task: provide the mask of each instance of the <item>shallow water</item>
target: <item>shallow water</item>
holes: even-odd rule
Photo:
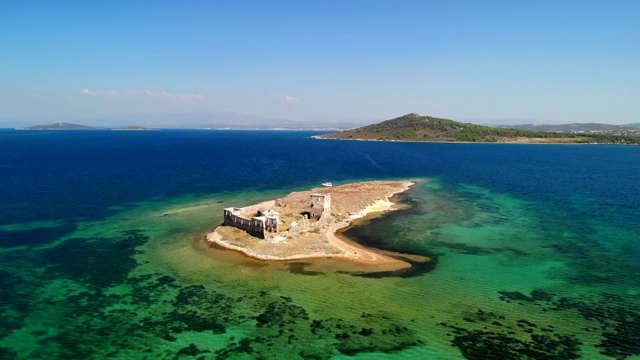
[[[0,136],[0,165],[15,170],[2,176],[0,279],[3,294],[0,309],[0,358],[232,358],[308,358],[559,359],[631,359],[640,357],[640,309],[638,192],[640,155],[637,147],[371,143],[310,140],[307,133],[195,132],[109,133],[17,133],[8,131]],[[374,178],[395,179],[412,177],[425,180],[396,199],[411,206],[350,228],[343,234],[365,246],[432,257],[434,263],[412,271],[370,274],[331,260],[284,263],[266,263],[245,258],[236,253],[209,248],[203,241],[204,234],[222,221],[222,207],[243,205],[274,198],[330,180],[337,184]],[[225,156],[216,156],[230,146],[241,150]],[[44,155],[39,149],[44,142],[53,150]]]

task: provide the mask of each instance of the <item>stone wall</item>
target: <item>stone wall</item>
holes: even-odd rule
[[[225,208],[224,211],[224,226],[233,226],[247,232],[253,236],[261,238],[264,238],[264,233],[265,227],[264,220],[256,217],[246,218],[236,214],[241,209],[233,208]]]
[[[275,201],[268,201],[259,204],[242,208],[237,208],[233,207],[224,209],[224,221],[223,225],[228,226],[233,226],[247,232],[253,236],[261,238],[265,238],[265,232],[278,233],[279,214],[271,208],[276,205]]]

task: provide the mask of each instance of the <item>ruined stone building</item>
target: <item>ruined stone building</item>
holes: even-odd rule
[[[245,231],[253,236],[264,239],[266,233],[278,233],[279,229],[280,214],[272,208],[278,206],[282,207],[282,203],[279,206],[277,201],[271,201],[243,208],[238,208],[232,207],[224,209],[224,226],[232,226]],[[309,209],[299,214],[306,219],[319,220],[323,218],[331,217],[331,196],[328,194],[312,194],[310,197]]]
[[[331,212],[331,196],[328,194],[311,194],[310,197],[310,218],[318,220],[324,215],[330,216]]]
[[[274,233],[278,233],[279,213],[272,209],[269,209],[265,211],[259,210],[255,206],[242,208],[224,208],[224,221],[223,225],[236,227],[247,232],[253,236],[261,238],[265,238],[265,231]]]

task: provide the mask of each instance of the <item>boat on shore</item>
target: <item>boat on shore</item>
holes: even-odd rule
[[[322,185],[326,187],[331,187],[333,186],[332,183],[333,182],[323,182]]]

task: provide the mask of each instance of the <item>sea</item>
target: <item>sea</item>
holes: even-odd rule
[[[427,143],[319,140],[309,131],[230,131],[202,130],[116,131],[21,131],[0,129],[0,359],[559,359],[640,359],[640,146],[594,145]],[[335,185],[364,181],[413,179],[417,184],[392,200],[407,207],[356,223],[340,235],[379,252],[427,256],[432,261],[394,272],[358,268],[338,259],[273,262],[255,261],[235,252],[210,247],[204,240],[205,234],[223,221],[223,207],[242,206],[317,187],[328,180]]]

